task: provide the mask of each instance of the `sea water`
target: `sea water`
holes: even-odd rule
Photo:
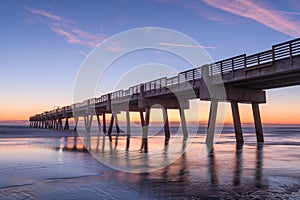
[[[205,128],[200,128],[188,141],[183,141],[181,137],[174,134],[179,128],[173,128],[169,144],[165,146],[164,137],[160,130],[156,135],[150,134],[155,130],[149,128],[148,153],[140,152],[141,140],[141,130],[133,129],[129,148],[126,152],[127,136],[122,132],[118,137],[114,135],[110,141],[108,137],[94,135],[90,137],[87,145],[84,137],[78,137],[74,131],[63,131],[35,129],[24,127],[0,127],[0,199],[246,199],[300,199],[300,126],[264,126],[265,143],[261,144],[256,144],[255,131],[253,127],[243,128],[245,144],[236,146],[233,128],[229,126],[224,128],[212,150],[208,151],[204,146],[205,136]]]

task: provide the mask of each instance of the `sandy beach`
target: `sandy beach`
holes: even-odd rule
[[[116,170],[106,166],[94,155],[102,155],[101,159],[111,157],[115,151],[108,151],[116,149],[122,152],[126,139],[120,136],[117,147],[113,141],[111,150],[107,140],[100,139],[97,151],[96,142],[92,142],[90,152],[82,151],[83,145],[74,131],[63,131],[35,129],[19,126],[0,126],[0,171],[1,175],[0,188],[0,199],[77,199],[83,197],[90,199],[213,199],[299,199],[300,195],[299,140],[299,128],[272,128],[266,129],[266,144],[258,145],[254,142],[247,142],[241,146],[236,146],[231,133],[222,134],[213,152],[203,157],[199,157],[202,135],[196,137],[191,147],[171,164],[160,169],[146,173],[130,173]],[[133,150],[126,154],[120,154],[127,159],[119,158],[118,162],[121,167],[129,159],[134,159],[138,165],[142,165],[146,156],[148,160],[155,159],[151,157],[151,150],[153,153],[155,145],[163,143],[163,136],[157,136],[149,141],[149,153],[146,154]],[[132,138],[132,144],[140,144],[140,138]],[[174,146],[182,147],[181,143],[171,143],[170,149]],[[252,137],[253,131],[246,134],[246,140]],[[168,156],[173,157],[172,151]]]

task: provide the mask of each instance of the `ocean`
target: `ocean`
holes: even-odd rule
[[[82,135],[78,136],[75,131],[64,131],[29,128],[25,126],[0,126],[0,199],[146,199],[300,199],[300,126],[275,125],[266,125],[264,129],[265,143],[256,144],[255,129],[250,126],[243,126],[245,144],[241,145],[236,145],[232,126],[225,126],[218,138],[215,138],[216,143],[211,151],[205,148],[205,127],[189,130],[189,141],[183,141],[181,135],[177,133],[180,128],[172,127],[170,143],[165,147],[164,137],[160,127],[154,128],[149,128],[148,153],[140,152],[142,130],[133,127],[130,142],[130,147],[126,151],[127,139],[123,132],[119,136],[113,135],[111,141],[106,137],[96,133],[88,137]]]

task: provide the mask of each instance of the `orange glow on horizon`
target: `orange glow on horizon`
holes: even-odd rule
[[[296,102],[289,104],[281,102],[272,101],[271,98],[268,103],[260,105],[260,110],[262,123],[267,124],[300,124],[300,107]],[[26,106],[20,104],[3,106],[0,107],[1,113],[0,117],[0,121],[14,121],[21,120],[28,121],[29,117],[34,114],[41,113],[47,110],[52,110],[50,109],[45,109],[46,106],[43,104],[36,104],[35,106],[33,102],[33,104]],[[199,104],[199,117],[191,115],[188,110],[185,111],[187,123],[207,123],[209,111],[210,102],[205,102],[201,101]],[[253,123],[253,115],[252,111],[251,104],[239,104],[240,115],[242,123]],[[152,109],[150,117],[150,123],[162,123],[163,119],[162,115],[162,111],[159,109]],[[168,110],[169,122],[172,123],[180,123],[179,110]],[[226,112],[225,116],[224,123],[231,124],[233,123],[231,110],[230,103],[225,103],[225,108]],[[131,112],[130,117],[132,123],[140,124],[140,116],[138,112]],[[124,123],[126,120],[124,111],[120,113],[122,114],[118,114],[119,122]],[[110,119],[110,115],[107,115],[106,119],[108,124]],[[94,121],[96,118],[94,116]]]

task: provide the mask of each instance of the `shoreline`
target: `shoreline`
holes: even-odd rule
[[[44,129],[30,128],[27,126],[17,125],[13,126],[9,125],[2,126],[4,125],[0,125],[0,139],[9,138],[52,138],[71,137],[78,136],[77,132],[73,130],[58,130]]]

